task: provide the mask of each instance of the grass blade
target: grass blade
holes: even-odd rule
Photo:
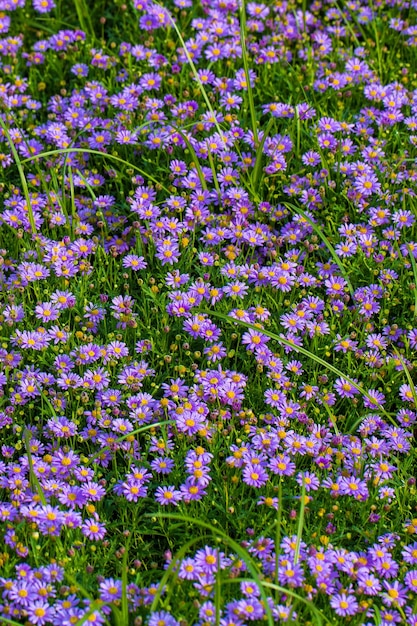
[[[351,297],[353,298],[354,294],[354,290],[348,275],[340,260],[335,251],[331,243],[317,224],[311,220],[305,212],[300,208],[296,207],[290,203],[284,201],[282,204],[290,210],[301,214],[304,219],[310,224],[314,231],[320,238],[323,242],[328,250],[334,261],[337,265],[343,277],[346,281],[348,286]]]
[[[98,155],[102,157],[111,159],[121,163],[133,169],[156,184],[162,189],[169,194],[171,192],[164,185],[150,174],[133,164],[115,155],[109,153],[105,153],[98,150],[83,148],[64,148],[55,150],[45,151],[22,160],[21,163],[25,163],[48,156],[73,153],[85,153]]]
[[[375,404],[375,406],[392,424],[397,425],[393,419],[380,403],[375,403],[375,399],[371,397],[365,389],[351,378],[342,372],[337,368],[319,357],[302,346],[296,346],[291,342],[266,329],[262,329],[262,333],[270,337],[281,344],[287,346],[309,358],[326,369],[330,370],[338,376],[344,379],[356,389],[365,397]],[[227,322],[237,324],[246,328],[252,329],[259,332],[259,327],[249,323],[234,318],[225,314],[213,311],[205,310],[201,310],[198,312],[208,315],[213,315]]]
[[[414,402],[415,407],[417,407],[417,394],[415,386],[410,374],[410,373],[403,359],[398,350],[394,347],[393,346],[393,350],[401,364],[407,379],[408,383],[410,387]]]
[[[148,424],[130,432],[116,439],[112,445],[119,443],[132,436],[160,426],[176,423],[172,420],[160,421],[162,422],[152,423]],[[90,464],[104,452],[110,450],[110,446],[105,446],[100,449],[100,451],[89,457],[86,462],[86,466]]]
[[[45,507],[47,503],[42,487],[34,471],[33,459],[30,448],[30,438],[31,432],[27,429],[25,429],[24,434],[24,438],[29,467],[30,482],[33,490],[37,492],[40,501]]]
[[[414,316],[417,317],[417,265],[411,249],[409,247],[408,252],[412,267],[412,269],[414,277],[414,286],[413,290],[414,294]]]
[[[215,113],[206,91],[202,82],[198,74],[196,67],[188,50],[184,40],[172,15],[168,11],[168,16],[171,23],[181,44],[195,79],[199,87],[201,93],[206,104],[208,109],[213,116],[214,124],[215,125],[220,137],[223,137],[223,133],[221,128],[219,124],[216,119]],[[166,8],[161,4],[154,0],[154,3],[162,8]]]
[[[95,34],[90,15],[89,10],[84,1],[85,0],[74,0],[77,17],[80,24],[82,30],[88,35],[89,39],[95,40]]]
[[[267,138],[274,123],[274,118],[271,118],[268,123],[265,129],[261,140],[257,148],[255,159],[255,165],[252,176],[252,184],[254,189],[256,190],[261,171],[263,150],[264,145]]]
[[[302,488],[300,504],[300,510],[299,515],[297,532],[296,545],[294,553],[294,565],[298,564],[300,553],[300,549],[304,524],[305,513],[306,495],[305,481],[303,477]]]
[[[250,81],[250,77],[247,51],[246,44],[247,33],[246,20],[246,7],[245,0],[240,0],[240,40],[242,52],[242,57],[247,86],[249,106],[253,136],[256,151],[258,149],[259,141],[255,108],[252,87]]]
[[[34,218],[33,210],[31,204],[31,200],[28,186],[27,182],[22,165],[26,161],[22,161],[17,151],[12,138],[2,118],[0,116],[0,125],[9,144],[19,175],[21,182],[26,203],[28,211],[28,216],[31,229],[32,235],[36,236],[38,234]]]
[[[211,531],[214,537],[218,537],[236,553],[245,563],[248,569],[259,589],[261,597],[264,602],[268,626],[273,626],[274,624],[272,613],[267,601],[267,597],[258,573],[258,569],[254,560],[248,552],[243,547],[228,536],[225,532],[220,529],[215,527],[209,523],[196,518],[192,518],[181,514],[166,514],[160,513],[155,516],[164,519],[172,519],[185,522]],[[283,587],[281,592],[286,593],[286,591]]]

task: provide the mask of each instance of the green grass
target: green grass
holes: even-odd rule
[[[388,624],[387,610],[396,623],[412,623],[417,604],[407,574],[417,563],[404,554],[417,535],[415,346],[417,342],[416,192],[414,118],[416,47],[404,29],[417,23],[416,8],[362,2],[373,14],[338,1],[332,6],[293,0],[285,4],[162,2],[136,9],[132,1],[55,0],[57,6],[48,14],[27,6],[3,13],[12,20],[4,40],[24,34],[22,47],[8,55],[1,47],[0,250],[0,624],[53,624],[24,604],[12,601],[22,563],[37,571],[28,581],[46,581],[45,567],[62,567],[62,577],[35,595],[60,611],[76,597],[71,623],[116,626],[228,626],[238,624]],[[367,90],[379,83],[391,97],[405,96],[398,106],[405,120],[391,121],[386,115],[396,108]],[[51,35],[75,28],[86,34],[56,50]],[[381,582],[376,595],[367,594],[361,575],[367,570]],[[395,567],[387,573],[374,553],[383,545]],[[388,592],[397,579],[408,591],[398,604]],[[357,607],[348,615],[335,605],[339,592]],[[347,286],[336,294],[326,281],[333,276],[343,277]],[[347,72],[346,61],[365,62],[371,71]],[[229,47],[220,58],[210,57],[211,44],[222,46],[225,36]],[[42,63],[32,61],[41,40],[49,40]],[[110,98],[130,90],[134,97],[122,107]],[[370,173],[377,187],[372,195],[359,185]],[[61,292],[74,296],[72,305],[55,307]],[[88,77],[76,76],[71,70],[75,64],[87,65]],[[353,241],[352,254],[341,256],[339,243]],[[161,487],[172,492],[163,505],[157,497]],[[74,123],[74,107],[87,116],[82,124]],[[136,134],[136,140],[119,141],[119,131]],[[329,131],[323,117],[340,123],[339,130]],[[49,271],[44,278],[30,274],[41,266]],[[94,86],[108,94],[96,103]],[[160,256],[171,245],[175,259]],[[241,99],[234,109],[225,96]],[[353,152],[340,148],[349,137]],[[312,166],[304,155],[316,152]],[[214,72],[207,81],[199,70]],[[223,146],[207,149],[212,139]],[[149,141],[159,133],[161,145]]]

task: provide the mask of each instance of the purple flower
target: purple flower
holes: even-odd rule
[[[155,494],[155,501],[164,506],[167,505],[172,504],[176,507],[182,499],[183,495],[181,491],[175,489],[174,486],[163,487],[161,486],[156,489]]]
[[[319,153],[318,153],[314,151],[309,151],[302,155],[302,163],[307,166],[311,166],[314,167],[318,165],[321,161],[321,157],[320,157]]]
[[[144,259],[144,257],[130,254],[123,257],[122,263],[123,267],[131,269],[134,271],[138,271],[146,268],[147,264]]]
[[[52,9],[56,7],[55,2],[52,0],[32,0],[33,4],[33,8],[40,13],[47,13],[51,11]],[[35,623],[39,623],[41,622],[37,622]]]
[[[339,378],[335,381],[334,388],[338,395],[343,398],[352,398],[359,393],[358,389],[354,385],[348,381],[342,378]],[[354,378],[352,382],[357,382]]]
[[[207,493],[204,488],[202,484],[196,482],[194,478],[190,477],[186,479],[184,484],[180,486],[180,490],[182,494],[183,501],[187,504],[192,501],[197,501],[202,499]]]
[[[359,609],[358,604],[355,598],[351,595],[345,593],[341,593],[333,596],[330,600],[330,605],[335,611],[337,615],[345,617],[346,616],[355,615]]]
[[[404,583],[408,588],[410,591],[415,592],[417,591],[417,570],[412,570],[408,572],[407,573],[404,578]]]
[[[279,454],[276,458],[272,458],[269,462],[268,468],[275,474],[283,476],[290,476],[294,474],[296,468],[295,464],[291,461],[290,457],[284,454]]]
[[[253,597],[250,599],[246,598],[237,602],[235,611],[240,618],[244,620],[254,621],[257,620],[262,620],[265,614],[265,609],[261,602],[257,599]]]
[[[175,462],[168,457],[162,456],[155,459],[151,462],[151,469],[157,473],[167,475],[173,470],[175,466]]]
[[[149,617],[148,626],[179,626],[179,622],[169,613],[166,611],[160,611],[156,612],[152,612]]]
[[[111,602],[120,599],[122,594],[122,584],[120,580],[109,578],[100,583],[99,592],[100,590],[100,598],[105,602]]]
[[[402,556],[405,562],[410,564],[415,565],[417,564],[417,542],[415,542],[405,547],[402,552]]]
[[[243,472],[243,482],[249,485],[254,487],[259,488],[265,485],[269,478],[267,471],[261,466],[257,464],[257,465],[248,464],[244,467]]]
[[[293,588],[300,587],[303,583],[304,579],[302,566],[298,564],[296,565],[291,561],[284,557],[280,559],[279,570],[279,580],[280,584]]]
[[[38,626],[43,626],[44,624],[51,623],[54,617],[55,613],[55,609],[49,605],[46,600],[32,600],[27,607],[27,614],[31,624]]]
[[[101,390],[107,387],[110,383],[110,379],[109,375],[105,369],[100,367],[95,370],[87,370],[84,376],[82,386],[88,389],[94,389]]]
[[[89,70],[88,65],[81,63],[77,63],[72,66],[71,70],[70,70],[73,75],[80,77],[87,77],[88,73]]]
[[[209,575],[214,574],[218,571],[218,568],[223,569],[225,565],[225,559],[224,554],[213,548],[209,546],[205,546],[205,547],[197,551],[195,555],[195,563],[201,572]]]
[[[242,335],[242,344],[247,346],[247,350],[256,351],[260,347],[266,345],[270,338],[262,333],[261,331],[257,331],[250,329]]]
[[[367,486],[366,481],[360,479],[353,476],[348,477],[343,477],[339,479],[340,492],[344,495],[349,495],[354,496],[358,500],[366,500],[369,494]]]
[[[143,485],[141,481],[136,480],[131,477],[129,477],[127,481],[123,482],[120,487],[120,494],[118,489],[117,493],[120,495],[123,495],[127,501],[132,502],[138,502],[139,498],[143,498],[147,496],[147,487]]]
[[[407,589],[401,584],[397,581],[389,582],[384,580],[383,586],[385,590],[382,594],[381,598],[383,603],[388,606],[404,606],[407,600]]]
[[[220,343],[215,343],[210,346],[204,347],[204,354],[206,355],[209,362],[213,362],[219,361],[227,355],[227,349],[223,346],[222,342],[218,342]]]
[[[236,282],[230,283],[223,288],[223,293],[230,297],[234,298],[238,297],[242,298],[243,296],[247,295],[248,291],[248,286],[244,283],[240,281],[234,281]]]
[[[158,245],[156,254],[155,256],[160,260],[162,265],[166,265],[167,264],[172,265],[177,262],[178,262],[180,253],[178,246],[175,241],[167,240],[169,242],[165,245]]]
[[[304,484],[306,492],[313,490],[317,490],[320,486],[320,482],[316,475],[310,472],[301,472],[297,474],[296,479],[297,483],[301,486]]]
[[[344,293],[344,290],[347,285],[347,283],[343,278],[339,277],[330,277],[324,281],[325,286],[327,294],[332,297],[337,297]]]
[[[186,410],[180,414],[176,416],[176,424],[179,432],[182,432],[188,435],[193,435],[197,433],[205,424],[205,417],[196,411]]]
[[[363,593],[371,596],[378,595],[382,588],[381,584],[377,577],[373,574],[366,568],[364,568],[359,571],[358,576],[358,583],[359,587],[363,589]]]
[[[24,309],[21,305],[15,305],[7,305],[3,311],[4,319],[8,325],[12,325],[19,322],[23,320],[25,316]]]
[[[96,513],[92,519],[88,519],[82,524],[81,530],[84,536],[91,540],[99,540],[103,539],[107,531],[103,523],[100,522]]]

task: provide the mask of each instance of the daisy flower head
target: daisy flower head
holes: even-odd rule
[[[84,536],[91,540],[95,540],[95,541],[103,539],[107,531],[103,523],[100,522],[96,514],[94,517],[85,521],[81,528],[81,530]]]
[[[171,505],[177,506],[182,499],[183,495],[181,491],[177,490],[174,486],[170,486],[164,487],[161,486],[156,489],[155,494],[155,499],[157,503],[163,506]]]
[[[356,600],[352,595],[345,593],[336,594],[331,597],[330,603],[336,614],[342,617],[350,616],[356,614],[358,610],[358,604]]]
[[[48,13],[53,9],[56,7],[55,2],[52,0],[33,0],[33,7],[37,12],[42,13]]]
[[[124,257],[122,261],[123,268],[131,269],[135,272],[146,268],[147,264],[144,257],[132,254],[129,254]]]
[[[340,397],[345,398],[352,398],[360,392],[357,388],[353,383],[357,383],[356,379],[351,382],[347,381],[348,380],[342,378],[338,378],[334,384],[334,388],[336,392]]]

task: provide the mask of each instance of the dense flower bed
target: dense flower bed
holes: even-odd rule
[[[414,380],[417,328],[416,146],[417,142],[417,2],[406,0],[348,2],[280,0],[240,3],[236,0],[100,2],[45,0],[0,0],[1,203],[0,210],[0,437],[0,623],[67,626],[73,624],[241,626],[255,622],[314,624],[417,624],[416,392]]]

